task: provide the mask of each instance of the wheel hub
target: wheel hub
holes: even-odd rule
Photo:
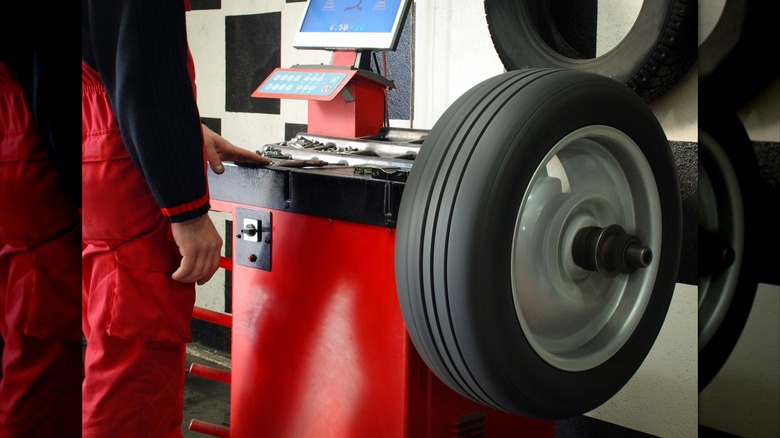
[[[586,227],[578,231],[574,239],[572,255],[575,263],[584,269],[597,272],[606,278],[612,278],[621,273],[630,274],[640,267],[645,268],[649,266],[653,256],[650,248],[642,244],[637,237],[627,234],[621,226],[614,224],[603,228],[597,227]]]

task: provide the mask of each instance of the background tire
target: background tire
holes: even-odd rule
[[[698,206],[699,228],[699,375],[699,391],[703,390],[721,369],[739,339],[750,312],[758,284],[757,270],[761,255],[758,246],[762,231],[766,229],[757,210],[756,200],[762,198],[758,164],[749,137],[736,113],[725,102],[703,99],[699,109],[699,197]]]
[[[578,54],[567,42],[561,29],[566,24],[556,23],[554,7],[561,3],[548,0],[485,0],[484,4],[490,34],[497,52],[507,71],[525,68],[567,68],[588,71],[604,75],[623,83],[633,90],[646,102],[652,102],[677,84],[688,71],[696,58],[697,48],[697,0],[645,0],[634,25],[622,41],[610,51],[598,57],[589,57]]]
[[[702,93],[718,97],[719,105],[734,109],[741,107],[760,94],[774,80],[780,75],[780,68],[776,62],[766,62],[767,56],[774,57],[766,51],[776,50],[777,20],[780,15],[780,4],[776,1],[754,0],[726,0],[721,14],[714,27],[699,45],[698,61],[700,88]]]
[[[410,172],[400,205],[395,254],[397,287],[404,320],[415,347],[430,369],[448,386],[468,398],[491,407],[524,416],[549,419],[567,418],[593,410],[618,392],[637,370],[655,341],[669,307],[679,263],[682,232],[680,196],[670,149],[661,126],[643,101],[622,84],[598,74],[564,69],[526,69],[505,73],[478,84],[452,104],[430,131]],[[604,227],[616,222],[653,251],[652,263],[629,274],[605,276],[574,264],[574,233],[586,226]]]

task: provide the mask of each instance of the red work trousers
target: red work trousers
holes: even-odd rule
[[[3,341],[0,381],[0,437],[79,437],[81,432],[79,410],[81,371],[81,343],[79,294],[81,287],[80,263],[81,239],[79,210],[73,198],[64,192],[55,168],[42,144],[22,89],[15,76],[4,64],[0,63],[0,335]]]
[[[192,340],[190,326],[195,298],[195,286],[173,280],[171,276],[180,263],[181,257],[172,236],[170,225],[163,216],[147,185],[126,151],[107,94],[96,72],[82,63],[82,204],[84,249],[82,253],[83,285],[82,329],[86,338],[85,375],[82,391],[82,431],[84,437],[181,437],[186,344]]]

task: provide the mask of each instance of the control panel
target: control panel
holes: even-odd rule
[[[357,70],[343,69],[277,68],[272,73],[250,96],[255,97],[304,99],[309,100],[333,100],[337,95],[357,72]]]

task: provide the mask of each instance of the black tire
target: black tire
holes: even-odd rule
[[[762,222],[756,201],[761,199],[759,169],[750,139],[736,113],[719,101],[705,101],[699,106],[699,197],[698,206],[699,228],[699,306],[698,316],[699,332],[699,391],[703,390],[718,373],[730,355],[740,336],[750,313],[758,284],[757,268],[761,255],[758,249],[758,240],[766,227]]]
[[[780,4],[776,1],[754,0],[727,0],[716,24],[699,46],[699,79],[702,92],[719,98],[720,106],[736,109],[744,105],[757,96],[771,84],[780,74],[780,68],[776,62],[767,62],[767,57],[774,58],[766,52],[777,51],[776,32],[777,21],[780,16]]]
[[[481,404],[527,417],[551,419],[566,418],[588,412],[613,396],[631,378],[652,346],[667,313],[677,274],[682,236],[680,195],[669,144],[660,125],[645,103],[624,85],[598,74],[565,69],[527,69],[505,73],[478,84],[451,105],[430,131],[410,172],[399,209],[395,254],[397,287],[404,320],[415,347],[430,369],[450,388]],[[604,227],[616,221],[653,250],[653,262],[646,268],[608,278],[573,265],[572,233],[586,224]],[[542,280],[514,288],[526,269],[531,273],[544,266],[560,266],[562,287],[541,287],[550,272],[541,269]],[[557,352],[541,330],[556,330],[557,316],[562,316],[559,333],[571,349]],[[549,305],[550,314],[540,314],[541,325],[526,316],[535,302],[548,299],[563,306]],[[595,309],[568,308],[568,293],[576,295]],[[515,233],[517,224],[530,225],[537,232]],[[548,174],[547,163],[559,158],[560,169]],[[580,213],[567,212],[569,202],[579,203]],[[530,191],[536,199],[550,197],[550,202],[527,200]],[[540,263],[529,262],[539,251]]]
[[[697,0],[645,0],[634,25],[622,41],[609,52],[597,57],[588,57],[580,55],[568,45],[550,11],[554,2],[543,0],[485,0],[484,4],[490,34],[499,57],[508,71],[524,68],[565,68],[589,71],[607,76],[627,85],[648,103],[653,101],[675,86],[686,74],[695,60],[697,51]]]

